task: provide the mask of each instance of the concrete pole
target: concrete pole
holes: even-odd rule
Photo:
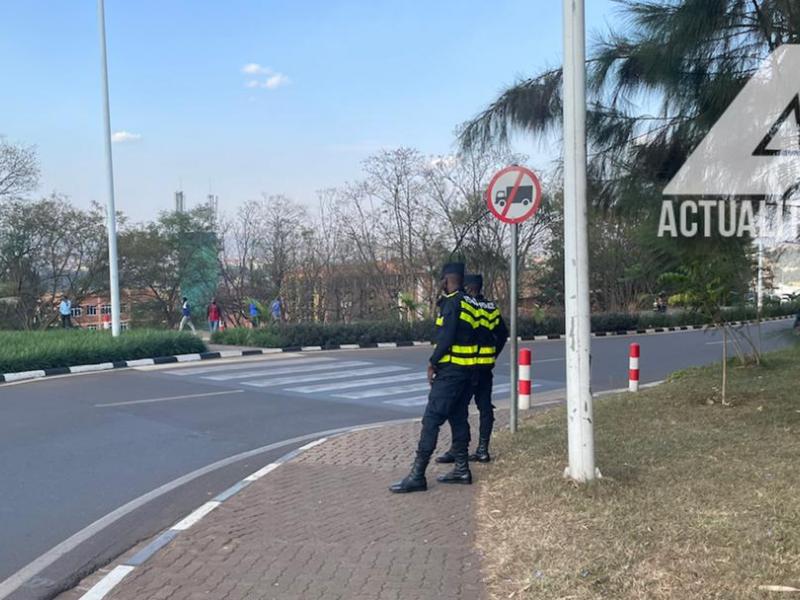
[[[510,429],[512,433],[516,433],[518,425],[518,406],[517,397],[518,379],[517,364],[518,358],[517,305],[518,291],[517,282],[518,276],[517,272],[518,252],[518,224],[514,223],[511,227],[510,282],[510,367],[511,374],[510,403]]]
[[[585,55],[585,25],[584,0],[563,0],[564,36],[564,173],[565,306],[568,431],[569,463],[567,475],[579,482],[592,481],[595,477],[592,395],[590,385],[590,318],[587,215],[587,189]]]
[[[120,298],[118,264],[117,239],[113,166],[109,95],[107,59],[104,8],[104,0],[98,0],[98,20],[100,36],[101,68],[104,118],[105,136],[105,146],[108,194],[106,211],[107,217],[108,248],[110,280],[109,284],[112,315],[112,335],[117,338],[120,334]]]

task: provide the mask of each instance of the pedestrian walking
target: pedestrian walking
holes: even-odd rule
[[[212,299],[212,301],[207,310],[207,316],[209,328],[210,332],[213,333],[219,330],[221,318],[221,310],[217,304],[216,299]]]
[[[438,315],[436,321],[436,344],[427,368],[428,380],[431,386],[414,463],[408,476],[390,486],[390,491],[398,494],[427,490],[426,470],[437,443],[440,427],[449,420],[453,434],[452,450],[455,464],[453,470],[436,478],[443,483],[472,484],[472,478],[468,462],[468,448],[470,437],[468,418],[468,405],[471,392],[471,384],[478,351],[475,323],[479,309],[463,294],[464,263],[448,263],[442,269],[442,295],[438,302]]]
[[[478,342],[478,355],[471,396],[473,396],[480,414],[478,446],[474,453],[469,456],[470,461],[490,462],[489,445],[495,419],[492,401],[493,375],[493,368],[508,339],[509,332],[496,303],[485,298],[482,293],[483,287],[482,274],[465,275],[465,292],[476,301],[480,311],[477,330]],[[453,448],[436,458],[436,463],[452,463],[456,461]]]
[[[251,324],[254,329],[258,327],[259,317],[259,312],[258,307],[255,301],[251,301],[249,305],[249,313]]]
[[[271,305],[271,314],[273,322],[281,322],[282,318],[282,304],[280,298],[276,297]]]
[[[63,295],[59,307],[59,312],[62,324],[62,328],[67,329],[72,327],[71,317],[71,313],[72,309],[70,300],[67,295]]]
[[[179,331],[183,331],[184,327],[188,325],[193,333],[196,334],[196,329],[192,322],[191,317],[191,306],[189,302],[187,297],[183,297],[183,302],[181,310],[182,317],[178,329]]]

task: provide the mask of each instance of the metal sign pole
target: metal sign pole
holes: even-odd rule
[[[518,238],[518,224],[514,222],[511,226],[510,284],[510,372],[511,378],[510,403],[510,429],[512,433],[516,433],[518,424],[518,404],[517,400],[518,384],[518,346],[517,323],[517,303],[518,293],[517,284]]]

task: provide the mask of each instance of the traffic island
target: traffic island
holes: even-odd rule
[[[763,598],[800,588],[800,476],[796,465],[800,449],[800,405],[796,388],[800,377],[800,347],[767,355],[764,367],[731,368],[729,384],[731,407],[719,404],[720,366],[676,373],[666,384],[645,391],[607,397],[595,404],[597,463],[604,477],[585,487],[562,478],[566,459],[566,412],[561,407],[527,419],[517,436],[501,433],[493,445],[498,460],[484,472],[478,491],[476,543],[485,563],[487,594],[492,598],[556,599]]]

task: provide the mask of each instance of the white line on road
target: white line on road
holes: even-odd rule
[[[183,531],[189,528],[215,509],[222,503],[218,501],[209,501],[201,506],[186,517],[171,527],[172,530]]]
[[[198,398],[233,394],[244,393],[246,390],[238,389],[231,390],[175,396],[158,398],[127,401],[112,403],[96,404],[95,407],[111,407],[144,404],[155,403],[168,401]]]
[[[314,375],[260,380],[245,382],[241,385],[256,387],[266,387],[317,381],[328,379],[338,379],[353,378],[368,375],[375,375],[385,373],[395,372],[409,369],[409,367],[397,366],[387,366],[385,367],[376,367],[361,369],[355,369],[343,371],[327,372]]]
[[[427,381],[423,383],[403,386],[389,386],[363,391],[338,394],[333,394],[336,398],[359,399],[372,398],[382,396],[388,396],[410,392],[424,391],[430,387]]]
[[[338,362],[332,361],[321,364],[296,366],[283,368],[273,369],[269,365],[255,370],[231,374],[209,375],[203,376],[202,379],[214,381],[226,381],[256,377],[279,375],[286,375],[294,373],[302,373],[352,367],[365,366],[373,364],[365,361],[346,361]]]
[[[340,382],[329,384],[323,384],[293,388],[286,388],[286,391],[301,393],[312,393],[332,391],[357,387],[362,387],[422,379],[428,376],[424,373],[419,372],[385,377],[365,379],[352,382]]]
[[[261,357],[257,357],[257,360],[248,360],[243,364],[219,363],[212,366],[196,368],[180,368],[173,371],[169,371],[169,374],[178,376],[204,374],[210,372],[230,371],[252,369],[258,365],[262,365],[267,368],[284,366],[325,362],[330,362],[336,359],[328,357],[301,358],[286,360],[265,360]],[[174,368],[174,364],[169,366]]]
[[[132,571],[134,570],[134,566],[123,565],[119,565],[106,575],[85,594],[81,596],[79,600],[101,600]]]

